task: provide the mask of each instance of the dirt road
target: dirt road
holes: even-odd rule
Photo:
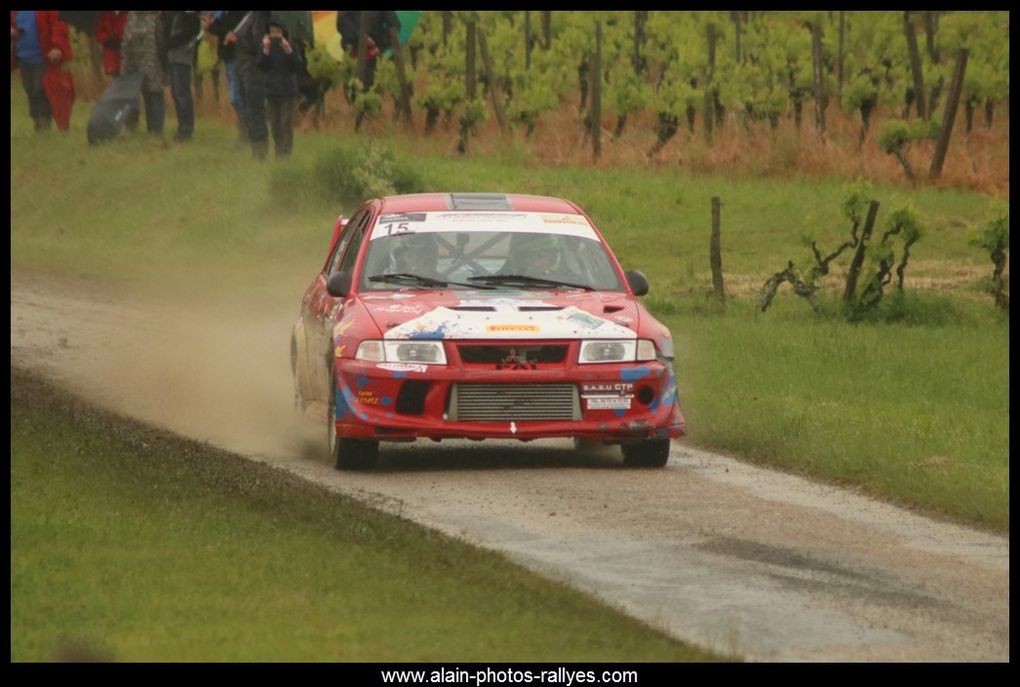
[[[934,520],[847,491],[760,468],[675,443],[666,470],[624,470],[614,449],[578,454],[568,442],[455,442],[384,445],[380,470],[366,474],[336,473],[324,458],[325,429],[293,417],[288,362],[288,339],[303,284],[287,284],[243,296],[218,294],[184,303],[129,295],[113,288],[83,283],[54,283],[30,274],[12,274],[11,364],[33,368],[107,407],[278,466],[380,507],[506,554],[518,562],[584,590],[680,638],[754,660],[898,661],[1008,661],[1009,538]]]

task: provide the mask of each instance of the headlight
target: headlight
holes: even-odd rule
[[[654,360],[656,356],[653,341],[645,339],[638,340],[583,340],[580,347],[579,364],[591,363],[633,362],[637,361]]]
[[[393,362],[446,365],[446,358],[442,343],[435,342],[384,341],[386,361]]]
[[[385,353],[381,341],[371,340],[366,340],[360,344],[354,359],[360,360],[381,362],[385,360]]]
[[[386,341],[366,340],[361,343],[355,356],[359,360],[381,362],[392,362],[446,365],[445,352],[441,342]]]

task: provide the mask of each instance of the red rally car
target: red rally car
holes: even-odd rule
[[[636,298],[648,292],[648,280],[638,271],[624,272],[590,218],[577,205],[562,199],[527,195],[434,193],[385,197],[366,202],[348,219],[337,219],[326,262],[305,293],[290,347],[296,403],[302,412],[327,420],[330,452],[338,469],[370,469],[376,462],[380,441],[410,441],[420,438],[521,439],[563,437],[621,445],[625,464],[658,468],[668,461],[670,440],[685,434],[673,366],[674,351],[670,330],[653,318]]]

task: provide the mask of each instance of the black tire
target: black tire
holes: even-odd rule
[[[621,444],[624,465],[635,467],[660,468],[665,466],[668,461],[671,442],[667,439],[655,439],[637,442]]]
[[[377,464],[379,441],[342,438],[336,436],[335,387],[331,387],[335,390],[330,395],[327,422],[327,445],[336,470],[370,470]]]
[[[336,470],[352,470],[357,471],[370,470],[375,467],[378,457],[379,442],[372,440],[344,439],[337,439],[333,453]]]

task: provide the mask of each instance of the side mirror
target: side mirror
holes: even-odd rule
[[[647,294],[649,290],[649,284],[648,280],[643,273],[637,270],[630,270],[625,272],[625,276],[629,285],[635,296],[643,296]]]
[[[327,291],[331,296],[340,298],[345,297],[349,294],[351,289],[352,276],[349,272],[341,271],[331,274],[327,281]]]

